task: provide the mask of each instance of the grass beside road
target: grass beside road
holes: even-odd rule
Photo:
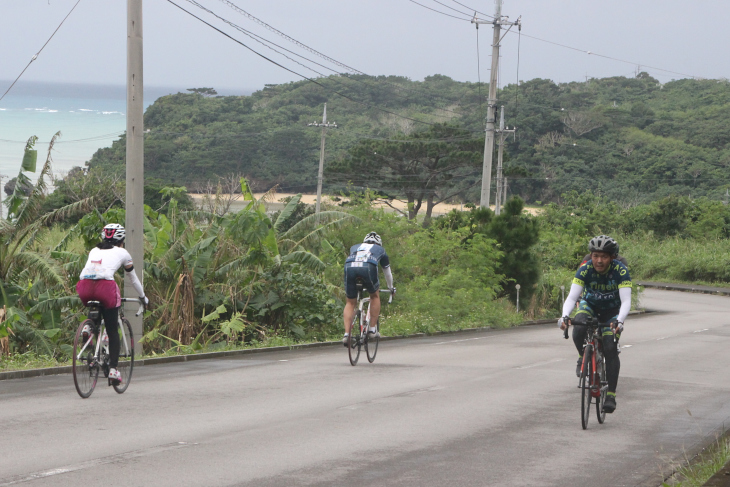
[[[506,328],[512,326],[517,326],[520,322],[519,315],[510,312],[506,309],[502,309],[492,312],[495,316],[483,316],[478,320],[467,319],[459,321],[450,319],[447,315],[444,320],[416,316],[412,313],[403,314],[399,313],[393,313],[382,320],[382,336],[406,336],[421,333],[428,334],[445,331],[454,331],[483,326],[490,326],[494,328]],[[195,354],[202,353],[300,345],[310,343],[340,340],[343,335],[339,334],[323,337],[316,337],[306,340],[297,340],[290,337],[274,336],[268,337],[264,340],[247,342],[243,345],[235,344],[218,343],[211,346],[195,349],[191,346],[173,347],[161,354],[147,354],[135,357],[139,360],[148,358]],[[17,353],[8,356],[0,356],[0,372],[46,368],[72,365],[70,358],[56,358],[31,352]]]
[[[664,487],[700,487],[703,485],[730,460],[730,437],[725,436],[721,438],[703,453],[697,457],[696,461],[692,461],[687,465],[680,467],[674,475],[666,482],[661,485]]]

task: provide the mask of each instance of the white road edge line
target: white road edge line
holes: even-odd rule
[[[151,455],[167,451],[186,447],[192,445],[186,442],[176,442],[145,449],[133,451],[95,459],[80,463],[37,472],[28,474],[23,474],[3,479],[0,479],[0,487],[8,486],[49,477],[99,466],[107,464]]]
[[[476,340],[484,339],[485,338],[490,338],[486,336],[484,337],[480,337],[465,339],[454,340],[441,342],[434,343],[433,345],[437,345],[453,343],[469,341]]]

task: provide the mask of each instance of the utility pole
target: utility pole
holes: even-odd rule
[[[503,195],[502,203],[503,207],[506,203],[507,198],[508,180],[508,178],[504,176],[503,181],[503,190],[502,197]]]
[[[488,208],[490,203],[491,175],[494,146],[496,97],[498,68],[499,64],[499,53],[500,43],[503,37],[500,37],[501,29],[502,25],[507,25],[510,29],[517,24],[521,29],[521,20],[519,19],[515,22],[509,22],[506,17],[502,18],[502,0],[495,0],[495,13],[493,21],[479,20],[475,14],[471,22],[478,28],[480,24],[493,24],[492,60],[491,64],[489,88],[487,117],[482,180],[480,203],[480,207],[484,208]]]
[[[334,123],[327,123],[326,106],[326,102],[324,105],[323,118],[321,123],[314,122],[307,125],[310,126],[321,127],[321,139],[320,158],[318,172],[317,195],[315,213],[317,216],[317,224],[319,224],[319,216],[321,204],[321,195],[323,179],[324,156],[325,152],[325,144],[326,132],[328,128],[335,128],[338,126]]]
[[[4,201],[3,203],[1,196],[0,198],[0,220],[2,220],[3,216],[3,207]],[[0,174],[0,191],[3,191],[2,182],[3,179],[8,178],[8,176]]]
[[[501,211],[501,205],[503,205],[506,198],[506,189],[504,188],[505,182],[502,175],[503,171],[503,149],[505,134],[514,133],[516,129],[514,128],[510,130],[505,128],[504,115],[504,105],[501,109],[499,129],[497,131],[499,135],[498,152],[497,179],[496,183],[497,189],[495,204],[495,214],[499,215]]]
[[[144,110],[143,99],[143,47],[142,0],[127,0],[127,119],[126,142],[126,246],[132,257],[138,278],[143,282],[144,278],[143,223],[144,213],[144,143],[143,114]],[[134,316],[139,306],[132,303],[125,303],[125,316],[129,319],[134,335],[139,338],[143,337],[143,325],[142,316]],[[124,293],[126,297],[137,296],[129,278],[125,276]]]

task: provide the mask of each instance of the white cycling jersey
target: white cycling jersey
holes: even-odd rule
[[[105,280],[114,280],[114,274],[118,271],[120,267],[128,267],[133,264],[132,257],[126,249],[119,247],[114,247],[110,249],[103,249],[95,248],[91,250],[87,262],[80,275],[80,279]]]

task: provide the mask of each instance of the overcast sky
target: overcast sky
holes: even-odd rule
[[[431,11],[408,0],[232,0],[235,4],[301,42],[368,74],[395,74],[418,80],[433,74],[443,74],[461,81],[477,81],[476,31],[474,25]],[[726,51],[730,41],[730,0],[681,1],[677,0],[504,0],[503,13],[513,20],[522,15],[524,34],[648,66],[709,78],[730,77],[730,58]],[[265,85],[302,79],[263,60],[170,4],[167,0],[144,0],[145,83],[149,86],[194,87],[209,86],[221,89],[257,90]],[[21,79],[29,81],[124,84],[126,61],[126,0],[83,0]],[[0,0],[0,80],[14,79],[52,33],[77,0]],[[560,81],[633,74],[637,66],[575,51],[522,36],[521,41],[519,79],[546,78]],[[239,14],[219,0],[197,0],[222,16],[286,48],[312,56]],[[288,61],[183,0],[173,1],[211,22],[258,51],[307,76],[317,75]],[[503,40],[501,85],[516,81],[518,35],[509,34]],[[491,25],[480,28],[481,80],[487,80],[490,61]],[[458,0],[463,4],[489,14],[494,12],[494,0]],[[464,17],[433,0],[416,0],[425,5],[456,16]],[[663,82],[683,76],[642,67]],[[438,0],[458,10],[469,11],[452,0]],[[0,81],[0,95],[8,87],[8,81]]]

